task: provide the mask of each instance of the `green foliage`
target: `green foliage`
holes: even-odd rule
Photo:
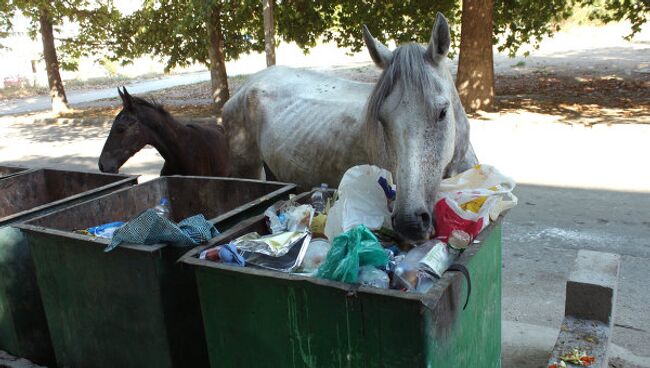
[[[91,57],[101,63],[108,55],[112,55],[110,50],[115,47],[114,32],[115,25],[119,23],[122,15],[115,9],[110,1],[103,3],[98,0],[89,5],[87,2],[85,7],[79,7],[72,11],[66,11],[65,16],[65,20],[68,25],[73,25],[79,30],[73,35],[59,38],[60,44],[58,48],[59,56],[62,68],[68,70],[76,70],[79,59],[83,57]]]
[[[207,26],[212,11],[218,10],[224,42],[223,52],[226,60],[232,60],[250,52],[263,52],[264,38],[261,0],[224,1],[220,0],[145,0],[141,8],[131,15],[124,16],[115,9],[111,0],[0,0],[0,40],[9,34],[13,14],[20,11],[32,20],[30,35],[35,39],[38,35],[38,18],[41,10],[45,9],[55,26],[72,25],[79,31],[73,35],[59,35],[59,50],[62,68],[75,69],[77,60],[84,56],[127,63],[142,55],[154,55],[166,61],[166,69],[198,63],[209,64]],[[277,39],[285,41],[293,41],[305,50],[315,46],[320,37],[354,51],[362,50],[361,25],[366,24],[375,37],[384,42],[392,39],[397,43],[413,41],[424,43],[428,42],[436,12],[440,11],[449,19],[452,35],[452,54],[459,44],[460,38],[461,0],[412,0],[390,1],[362,0],[276,0],[274,11]],[[571,10],[578,6],[590,9],[590,17],[606,22],[627,19],[632,23],[632,35],[640,30],[650,13],[650,0],[494,0],[494,42],[500,50],[513,54],[523,45],[529,43],[536,45],[545,35],[551,35],[558,30],[558,24],[571,15]]]
[[[236,58],[244,52],[264,50],[264,46],[260,39],[263,35],[261,15],[261,5],[259,1],[248,0],[237,2],[226,2],[222,4],[215,0],[206,1],[196,0],[181,1],[171,0],[146,0],[143,8],[123,20],[120,31],[123,41],[116,50],[116,56],[124,60],[148,54],[156,55],[167,59],[167,70],[177,66],[184,66],[197,62],[208,65],[208,35],[206,25],[213,7],[218,7],[221,14],[220,18],[225,46],[224,51],[226,60]]]
[[[39,18],[42,12],[47,14],[56,31],[63,24],[82,31],[77,34],[58,38],[61,44],[58,49],[61,68],[68,70],[76,70],[80,56],[96,56],[99,60],[110,41],[110,30],[113,23],[119,21],[120,15],[113,7],[111,0],[55,0],[51,1],[41,0],[0,0],[0,39],[7,36],[12,27],[11,19],[16,12],[20,12],[30,20],[30,26],[28,33],[33,40],[39,37]]]
[[[10,0],[0,0],[0,40],[8,36],[12,25],[11,21],[14,15],[14,10],[9,1]],[[6,48],[0,42],[0,49]]]
[[[450,21],[453,42],[458,43],[460,27],[460,2],[456,0],[441,0],[437,1],[423,0],[384,1],[365,1],[348,0],[344,1],[336,1],[333,16],[333,27],[324,33],[325,39],[335,41],[340,47],[350,47],[354,52],[362,49],[364,45],[361,36],[361,25],[366,24],[374,37],[383,42],[390,39],[400,43],[412,41],[424,43],[430,40],[433,23],[437,12],[441,12],[447,16]]]
[[[626,20],[630,21],[631,25],[631,33],[624,38],[629,40],[637,33],[641,30],[641,26],[650,19],[650,0],[586,0],[581,5],[591,7],[590,19],[606,22]]]
[[[334,23],[334,16],[335,2],[324,0],[283,0],[276,3],[274,10],[274,15],[276,26],[276,35],[283,40],[295,42],[300,47],[306,50],[315,46],[320,36],[326,32]]]
[[[367,24],[370,30],[377,39],[384,41],[390,39],[400,43],[411,41],[425,43],[429,41],[436,12],[441,12],[448,18],[451,27],[452,45],[452,57],[460,42],[462,1],[456,0],[425,1],[421,0],[386,1],[388,2],[348,0],[350,1],[338,1],[335,8],[333,29],[325,32],[325,39],[336,41],[339,46],[348,47],[357,52],[364,46],[360,34],[360,24]],[[494,21],[494,42],[501,51],[506,50],[513,54],[523,45],[529,43],[538,43],[543,36],[551,34],[555,31],[557,23],[571,15],[571,0],[495,0],[493,17]]]
[[[219,19],[224,41],[224,60],[233,60],[249,52],[264,52],[264,38],[262,4],[260,0],[223,1],[217,0],[145,0],[143,7],[120,22],[120,26],[115,31],[115,38],[119,40],[113,58],[128,61],[140,56],[150,54],[166,59],[166,69],[197,63],[209,64],[207,26],[211,14],[216,9],[220,15]],[[328,1],[288,0],[277,3],[274,10],[277,27],[276,32],[279,38],[288,41],[294,41],[303,48],[315,46],[317,39],[331,23],[327,21]]]
[[[99,63],[105,70],[110,78],[117,76],[118,72],[117,72],[119,65],[117,62],[110,60],[107,58],[103,58],[103,59],[99,61]]]
[[[495,43],[500,51],[508,51],[512,57],[522,45],[530,43],[537,47],[544,36],[550,35],[559,30],[559,23],[572,15],[573,4],[572,0],[495,0],[493,18]]]
[[[263,42],[259,41],[263,38],[261,1],[248,0],[222,3],[216,0],[189,0],[185,1],[167,0],[145,0],[143,7],[131,15],[122,19],[116,33],[117,42],[114,57],[126,61],[149,53],[167,59],[167,70],[179,66],[186,66],[196,62],[208,65],[208,37],[206,24],[213,7],[219,7],[225,46],[224,51],[226,60],[233,59],[246,52],[264,50]]]

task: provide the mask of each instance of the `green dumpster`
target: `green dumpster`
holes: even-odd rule
[[[198,367],[207,365],[207,354],[193,270],[176,261],[189,249],[161,244],[151,246],[123,245],[108,253],[103,252],[109,240],[77,234],[72,231],[114,221],[127,220],[156,205],[161,198],[169,198],[172,219],[176,221],[201,213],[221,231],[240,221],[260,213],[275,201],[288,197],[296,189],[293,184],[240,179],[196,177],[164,177],[133,187],[115,192],[34,220],[20,226],[29,241],[58,365],[68,367]]]
[[[27,172],[28,168],[18,166],[10,165],[0,165],[0,179],[6,178],[17,174]]]
[[[30,219],[117,189],[137,184],[137,177],[130,176],[47,169],[16,171],[6,170],[16,175],[0,178],[0,349],[41,364],[54,364],[54,356],[39,292],[29,247],[20,231],[11,226]]]
[[[459,262],[467,267],[471,275],[472,289],[467,308],[462,310],[468,287],[461,273],[448,271],[426,295],[349,284],[247,267],[243,268],[199,259],[198,254],[207,247],[224,243],[249,232],[269,233],[262,215],[242,222],[213,240],[210,245],[189,251],[181,260],[195,270],[211,367],[476,367],[487,368],[500,367],[501,325],[501,218],[481,233],[476,244],[462,254]]]

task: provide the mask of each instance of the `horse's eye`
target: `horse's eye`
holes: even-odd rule
[[[444,120],[445,116],[446,118],[447,109],[442,109],[439,114],[438,121]]]
[[[116,133],[121,134],[123,134],[125,131],[126,130],[124,126],[120,125],[118,126],[116,126]]]

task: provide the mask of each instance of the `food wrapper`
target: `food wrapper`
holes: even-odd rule
[[[303,261],[311,239],[311,234],[307,233],[301,233],[302,236],[291,245],[287,253],[281,256],[276,257],[260,253],[243,252],[243,255],[247,263],[258,267],[283,272],[292,272],[301,266]]]
[[[276,257],[284,256],[290,250],[294,243],[304,237],[305,233],[295,231],[293,232],[285,232],[263,236],[261,236],[256,232],[247,234],[238,238],[232,242],[240,251],[258,253]]]

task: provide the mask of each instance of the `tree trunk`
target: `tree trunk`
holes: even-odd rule
[[[212,95],[216,110],[220,114],[225,103],[229,98],[229,90],[223,50],[224,44],[220,19],[220,10],[218,6],[215,6],[208,19],[207,26],[209,44],[208,51],[210,62],[210,68],[212,91]]]
[[[53,32],[53,27],[48,10],[44,7],[41,7],[39,16],[40,30],[43,46],[43,53],[46,66],[47,75],[52,105],[53,112],[61,112],[69,109],[68,103],[63,84],[60,76],[58,59],[55,46]]]
[[[274,0],[262,0],[263,4],[264,29],[265,39],[265,45],[266,61],[267,67],[271,66],[276,64],[275,48],[274,37],[274,21],[273,14]]]
[[[462,11],[460,52],[457,78],[456,83],[462,103],[466,111],[484,110],[489,111],[494,109],[494,74],[492,44],[493,26],[493,0],[463,0]]]

